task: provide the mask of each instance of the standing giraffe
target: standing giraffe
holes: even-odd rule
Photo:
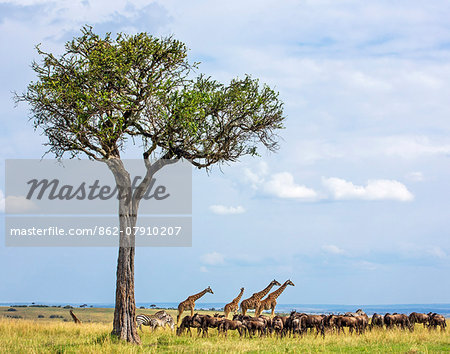
[[[190,309],[191,313],[191,317],[192,316],[194,315],[195,301],[202,297],[203,296],[207,293],[209,293],[214,294],[211,288],[208,286],[209,287],[200,292],[196,294],[190,296],[185,300],[178,305],[177,325],[179,325],[180,321],[181,314],[186,310]]]
[[[272,318],[274,315],[274,311],[277,303],[276,299],[278,298],[288,285],[295,286],[293,282],[289,280],[287,280],[282,286],[273,292],[269,294],[266,298],[260,301],[257,309],[255,309],[255,316],[259,316],[263,310],[267,310],[271,309],[271,314]]]
[[[266,287],[266,288],[259,292],[255,293],[249,298],[242,301],[240,306],[243,315],[246,315],[247,310],[250,309],[256,309],[261,299],[267,294],[268,294],[272,287],[276,285],[276,286],[280,286],[281,285],[278,281],[274,280]]]
[[[244,291],[244,287],[242,287],[238,296],[229,303],[225,305],[224,310],[225,318],[228,318],[228,314],[231,312],[236,313],[238,309],[238,304],[242,296]]]

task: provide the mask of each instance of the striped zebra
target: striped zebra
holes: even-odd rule
[[[136,316],[136,322],[138,327],[142,330],[142,325],[148,326],[153,330],[159,327],[169,326],[173,331],[174,327],[174,320],[169,314],[164,311],[159,311],[153,315],[149,315],[141,314]]]

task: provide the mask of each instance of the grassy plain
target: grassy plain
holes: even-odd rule
[[[229,334],[228,338],[218,337],[216,330],[210,330],[210,338],[185,335],[178,337],[169,330],[157,330],[151,334],[147,326],[141,334],[142,346],[135,346],[120,342],[110,336],[113,309],[90,308],[74,309],[75,314],[84,322],[80,326],[72,323],[68,309],[54,308],[18,307],[13,313],[6,307],[0,307],[0,353],[132,353],[155,352],[294,352],[300,353],[319,352],[365,352],[388,353],[394,352],[411,353],[450,353],[450,331],[430,331],[417,324],[414,332],[395,330],[375,330],[362,335],[346,335],[327,334],[325,340],[310,333],[302,338],[286,338],[280,339],[275,337],[257,338],[239,338],[236,333]],[[157,310],[138,309],[137,313],[153,314]],[[5,317],[7,316],[20,316],[20,319]],[[175,316],[175,311],[169,310],[168,312]],[[200,311],[204,313],[213,313],[210,311]]]

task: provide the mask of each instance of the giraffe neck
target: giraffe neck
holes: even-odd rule
[[[255,294],[255,297],[259,299],[260,299],[266,295],[271,289],[274,285],[274,284],[270,283],[272,284],[269,284],[266,288],[259,292]]]
[[[207,291],[207,289],[204,290],[197,294],[192,295],[191,298],[194,302],[195,301],[205,295]]]
[[[282,286],[270,294],[268,295],[273,299],[275,299],[280,296],[283,291],[284,291],[287,286],[287,282],[285,282]]]
[[[241,290],[239,294],[233,301],[234,302],[239,302],[243,294],[244,290]]]

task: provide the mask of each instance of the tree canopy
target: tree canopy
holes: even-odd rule
[[[127,140],[132,139],[143,146],[143,156],[168,159],[186,158],[198,167],[207,167],[213,164],[236,160],[243,155],[256,155],[260,143],[271,151],[277,148],[277,130],[283,127],[283,104],[274,90],[247,75],[240,79],[236,78],[226,85],[202,74],[196,75],[199,63],[190,63],[187,58],[188,49],[185,44],[171,37],[156,38],[146,33],[130,35],[120,33],[114,38],[109,33],[102,37],[94,33],[91,27],[87,26],[82,29],[82,35],[66,43],[64,55],[58,56],[43,51],[39,44],[36,49],[42,58],[41,62],[33,62],[32,67],[37,75],[37,80],[29,84],[27,92],[16,96],[16,101],[27,101],[31,107],[31,119],[35,128],[42,129],[48,140],[49,151],[59,158],[68,154],[71,158],[83,152],[92,159],[119,158]]]

